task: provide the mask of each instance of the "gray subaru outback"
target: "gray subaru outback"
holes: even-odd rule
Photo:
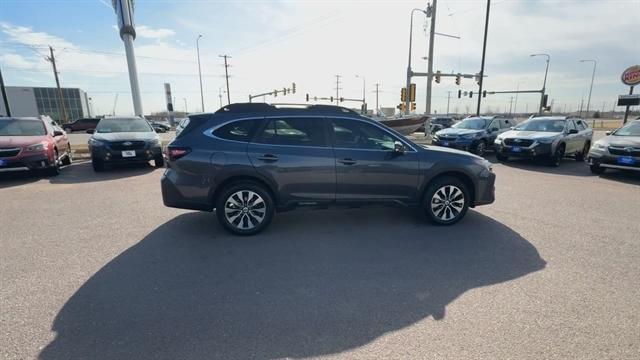
[[[241,235],[253,235],[267,227],[276,212],[302,207],[326,207],[332,205],[355,206],[373,204],[413,206],[422,209],[433,223],[440,225],[454,224],[464,217],[468,208],[493,203],[495,176],[488,161],[471,154],[451,149],[417,145],[388,127],[346,108],[324,105],[298,106],[277,106],[266,104],[231,104],[211,114],[193,115],[179,124],[177,137],[166,149],[168,164],[161,181],[163,199],[165,206],[206,211],[215,210],[218,220],[230,232]]]

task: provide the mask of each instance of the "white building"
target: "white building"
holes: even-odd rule
[[[7,86],[6,88],[9,105],[12,116],[27,116],[48,115],[57,121],[62,122],[62,115],[57,88],[25,87]],[[67,117],[69,121],[84,117],[91,117],[91,113],[87,95],[83,90],[76,88],[62,88]],[[0,101],[0,113],[2,116],[6,115],[6,110],[4,106],[4,102]]]

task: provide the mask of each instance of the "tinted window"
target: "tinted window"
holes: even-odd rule
[[[364,122],[344,119],[333,119],[333,129],[335,146],[341,148],[365,149],[378,150],[393,150],[395,139],[386,132],[375,126]]]
[[[581,120],[577,120],[576,123],[577,128],[581,131],[586,129],[587,127],[585,123]]]
[[[571,130],[576,129],[576,128],[573,121],[569,120],[568,119],[566,123],[567,127],[567,130]]]
[[[228,140],[240,141],[245,142],[249,142],[253,135],[256,125],[258,121],[254,119],[249,119],[247,120],[243,120],[232,122],[221,127],[214,131],[213,134],[217,137]]]
[[[510,128],[510,127],[514,125],[512,125],[510,120],[508,119],[502,119],[501,118],[500,123],[501,128]]]
[[[0,136],[39,136],[46,135],[46,131],[44,123],[40,120],[21,120],[9,118],[0,119]]]
[[[466,129],[477,130],[481,130],[486,128],[490,120],[491,119],[477,118],[467,118],[458,123],[452,126],[455,128]]]
[[[273,118],[268,120],[267,124],[260,134],[258,142],[269,144],[297,146],[318,146],[322,147],[327,146],[323,124],[324,120],[321,118]]]

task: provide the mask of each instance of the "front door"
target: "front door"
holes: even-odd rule
[[[265,123],[259,131],[254,141],[248,145],[248,154],[253,165],[259,173],[278,185],[278,194],[283,205],[296,204],[329,202],[335,200],[336,173],[334,152],[328,141],[324,117],[273,117],[265,119]]]
[[[338,201],[389,201],[416,202],[418,195],[418,184],[419,164],[418,153],[405,142],[379,125],[355,119],[339,118],[330,119],[336,162],[337,188],[336,197]],[[403,153],[394,152],[394,141],[401,141],[407,150]]]

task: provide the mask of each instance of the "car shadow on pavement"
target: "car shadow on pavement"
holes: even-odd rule
[[[114,359],[131,358],[204,359],[263,359],[298,358],[339,353],[364,345],[386,333],[407,327],[430,316],[437,320],[444,319],[447,305],[469,290],[509,281],[543,269],[546,264],[532,244],[505,225],[472,210],[461,223],[451,227],[430,226],[408,209],[393,210],[372,208],[337,211],[303,211],[279,214],[269,230],[254,237],[235,237],[224,232],[210,213],[185,213],[164,224],[107,264],[82,285],[57,314],[52,327],[58,336],[40,353],[40,359]]]

